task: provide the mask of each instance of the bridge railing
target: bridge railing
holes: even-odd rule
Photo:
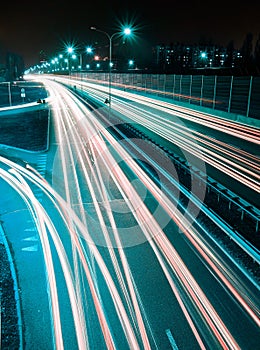
[[[202,75],[187,75],[165,74],[122,73],[111,73],[111,82],[113,87],[121,88],[135,91],[151,93],[177,101],[196,105],[236,114],[256,119],[260,119],[260,77],[246,76],[222,76],[212,75],[208,76]],[[109,72],[79,72],[72,74],[81,79],[108,85],[109,77]]]

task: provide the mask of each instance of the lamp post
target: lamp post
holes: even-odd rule
[[[68,57],[67,55],[68,60],[68,64],[69,78],[71,75],[71,69],[70,65],[71,67],[71,62],[70,58],[74,51],[74,48],[72,46],[68,46],[70,47],[67,47],[67,51]]]
[[[108,33],[93,26],[89,29],[105,34],[106,35],[109,41],[109,89],[108,98],[109,110],[109,114],[110,116],[111,106],[111,78],[112,62],[112,42],[113,38],[117,35],[122,35],[122,34],[126,35],[130,35],[131,33],[131,29],[129,28],[128,27],[123,30],[123,32],[116,32],[111,35]]]
[[[88,56],[93,54],[93,50],[91,46],[87,46],[85,49],[85,51],[87,55]],[[86,66],[85,66],[88,70],[90,67],[90,63],[89,65],[90,61],[89,58],[86,58]]]
[[[207,53],[205,52],[201,52],[200,56],[201,58],[202,63],[204,66],[205,68],[207,65]]]
[[[134,69],[131,67],[134,67],[134,61],[131,59],[128,61],[129,69]]]
[[[83,62],[82,53],[80,53],[78,54],[79,58],[79,67],[78,65],[79,70],[82,70],[82,64]]]
[[[76,54],[72,54],[71,57],[74,61],[78,58],[77,57]],[[70,68],[73,70],[75,70],[75,66],[74,65]]]

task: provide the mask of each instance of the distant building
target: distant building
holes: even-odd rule
[[[179,73],[191,71],[198,69],[212,69],[227,68],[232,69],[238,67],[241,59],[241,55],[239,51],[234,49],[229,49],[221,46],[213,45],[188,45],[177,43],[173,44],[167,45],[157,45],[153,50],[153,61],[155,66],[159,71]]]
[[[6,72],[6,55],[3,49],[2,50],[0,46],[0,82],[4,81],[7,79],[5,78]]]
[[[46,63],[47,61],[47,55],[45,51],[43,50],[42,49],[39,53],[39,60],[40,64]]]

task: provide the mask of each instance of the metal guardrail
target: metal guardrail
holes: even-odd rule
[[[171,99],[174,101],[184,102],[200,106],[236,114],[260,120],[260,77],[246,76],[219,76],[189,75],[163,74],[125,73],[111,73],[111,81],[113,87],[131,89],[135,91],[151,92]],[[109,77],[109,72],[76,72],[71,74],[81,80],[87,80],[101,84],[108,85]]]

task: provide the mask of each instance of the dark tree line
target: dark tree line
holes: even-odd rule
[[[254,45],[254,37],[252,33],[248,33],[245,38],[241,48],[240,51],[241,55],[241,59],[238,65],[239,70],[242,75],[260,75],[260,33],[259,33],[255,43]]]
[[[10,52],[2,50],[0,53],[0,81],[14,81],[19,79],[23,76],[25,67],[23,57],[15,53]]]

